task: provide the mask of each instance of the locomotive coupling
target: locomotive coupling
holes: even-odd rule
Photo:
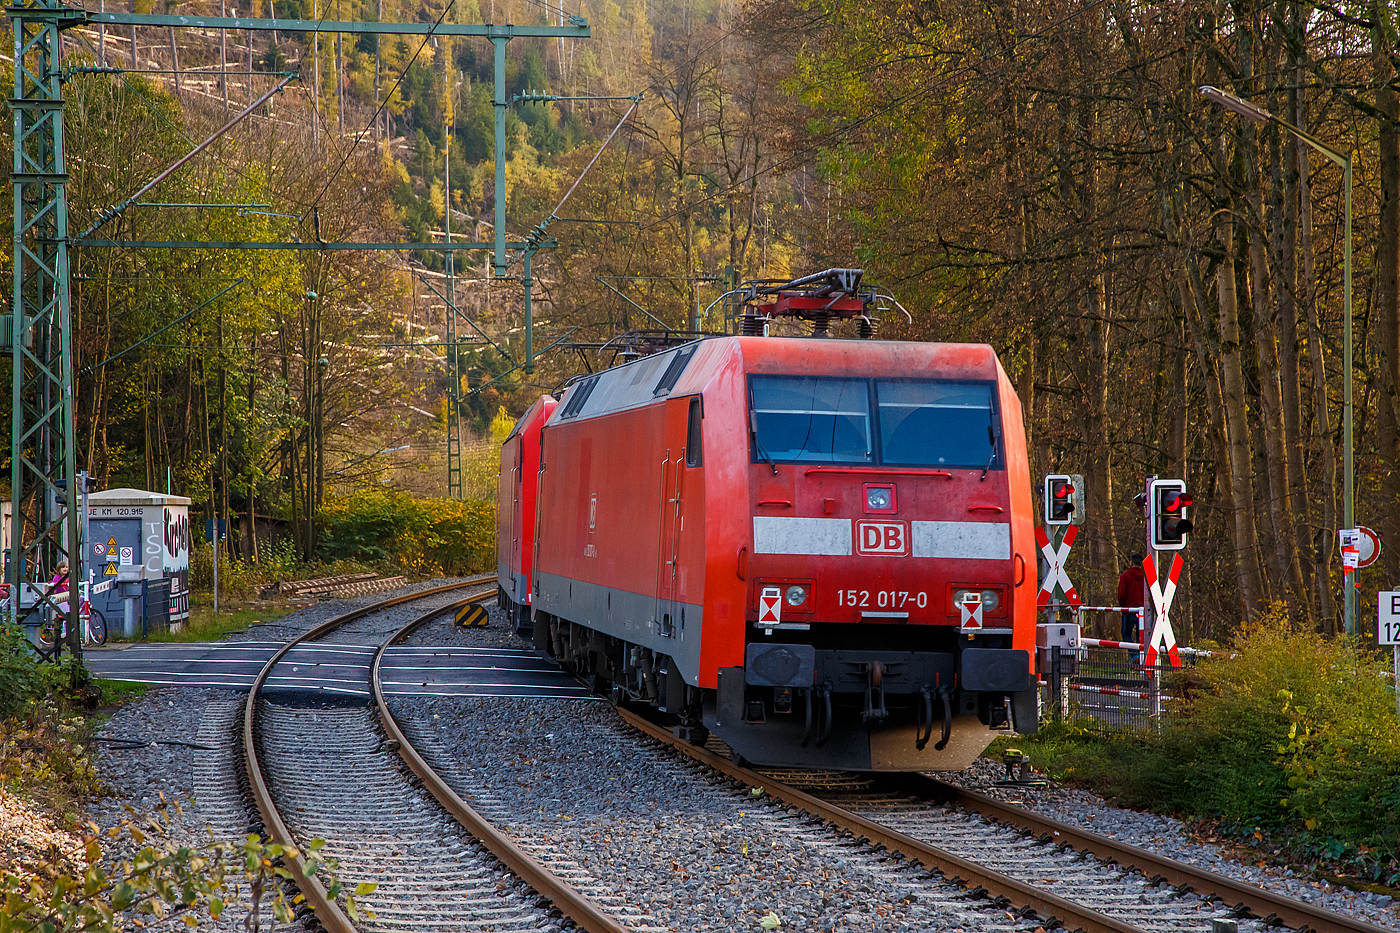
[[[884,661],[874,660],[865,665],[867,676],[867,686],[865,692],[864,709],[862,713],[862,721],[866,723],[878,722],[888,718],[883,687]]]

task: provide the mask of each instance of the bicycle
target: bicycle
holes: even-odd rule
[[[102,646],[107,642],[108,632],[105,615],[99,610],[92,606],[87,594],[88,584],[80,584],[79,616],[83,645],[88,646]],[[40,628],[38,634],[40,645],[46,649],[53,648],[58,623],[50,610],[49,617]],[[66,637],[66,623],[62,628],[60,637]],[[66,600],[59,605],[66,609],[67,604]]]

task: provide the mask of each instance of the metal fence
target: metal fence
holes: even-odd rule
[[[1050,672],[1040,674],[1042,720],[1070,721],[1084,725],[1099,725],[1104,728],[1140,732],[1154,731],[1168,724],[1179,711],[1182,686],[1195,662],[1194,653],[1183,653],[1180,667],[1172,667],[1167,657],[1159,655],[1157,665],[1143,665],[1140,652],[1131,649],[1085,645],[1079,648],[1075,659],[1057,659]]]

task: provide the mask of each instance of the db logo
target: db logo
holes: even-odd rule
[[[889,522],[859,521],[856,527],[857,553],[865,555],[896,556],[907,556],[906,526],[901,522]]]

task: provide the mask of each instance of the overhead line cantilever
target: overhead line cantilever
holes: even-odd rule
[[[494,38],[543,37],[588,38],[592,31],[583,17],[570,16],[571,25],[562,27],[477,24],[443,24],[435,28],[432,23],[386,23],[380,22],[273,19],[120,13],[116,12],[86,12],[85,21],[105,24],[212,29],[399,35],[426,35]]]

